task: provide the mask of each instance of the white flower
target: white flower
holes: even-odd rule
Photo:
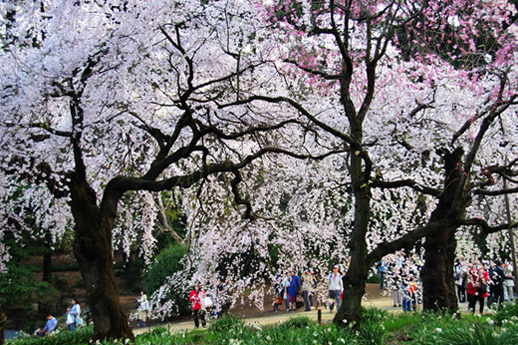
[[[436,328],[434,331],[438,333],[441,333],[442,331],[442,329],[440,328]]]
[[[489,325],[494,325],[494,320],[493,320],[489,318],[487,319],[486,320]]]

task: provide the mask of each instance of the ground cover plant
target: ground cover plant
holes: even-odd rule
[[[491,344],[501,345],[518,343],[518,318],[516,305],[508,305],[495,314],[478,317],[469,315],[424,313],[409,313],[397,315],[390,315],[385,311],[374,308],[364,309],[360,331],[354,331],[352,327],[338,327],[334,324],[319,324],[304,316],[296,316],[282,323],[264,326],[230,315],[211,323],[209,329],[173,332],[164,327],[159,327],[136,337],[135,344],[140,345],[197,344],[225,345],[229,344],[238,345],[257,344],[280,345],[299,344],[303,345],[324,344],[358,344],[371,345],[394,344],[458,344],[462,345]],[[91,344],[88,339],[94,331],[90,326],[74,332],[61,331],[53,336],[42,338],[25,338],[6,342],[10,345],[50,345],[73,344]],[[96,341],[100,345],[110,345],[125,344],[130,341]]]

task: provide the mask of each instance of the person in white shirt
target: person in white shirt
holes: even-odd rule
[[[343,290],[343,285],[342,276],[339,272],[339,266],[335,265],[333,268],[333,273],[330,274],[328,278],[329,284],[329,299],[333,300],[330,304],[330,312],[332,312],[335,305],[336,305],[336,310],[338,310],[340,302],[340,296]]]

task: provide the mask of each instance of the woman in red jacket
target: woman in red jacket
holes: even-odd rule
[[[204,313],[202,309],[201,299],[205,297],[205,292],[201,289],[199,284],[195,284],[194,289],[190,293],[189,301],[191,301],[195,328],[199,328],[199,319],[201,319],[202,327],[206,328],[206,323]]]
[[[468,311],[475,312],[475,307],[477,300],[480,305],[480,314],[484,313],[483,312],[484,306],[484,299],[488,296],[487,291],[487,282],[489,281],[489,277],[482,264],[478,262],[478,264],[472,266],[469,272],[467,292],[468,304]]]

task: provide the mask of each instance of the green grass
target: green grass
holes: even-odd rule
[[[233,316],[227,316],[212,322],[209,328],[178,332],[172,332],[165,328],[157,328],[136,337],[136,345],[168,345],[172,344],[187,345],[203,344],[220,345],[313,345],[356,344],[363,345],[404,344],[413,345],[430,344],[445,345],[449,344],[464,345],[499,345],[518,344],[518,308],[512,306],[503,309],[496,315],[479,317],[469,316],[458,317],[457,315],[412,313],[389,316],[386,311],[370,308],[363,310],[361,327],[359,333],[347,327],[338,327],[333,324],[320,325],[305,317],[300,316],[294,317],[283,323],[266,326],[261,326]],[[39,338],[26,338],[14,341],[7,341],[7,345],[34,345],[89,344],[88,339],[94,331],[90,327],[81,329],[74,333],[62,331],[51,337]],[[97,342],[102,345],[126,344],[122,341]]]

